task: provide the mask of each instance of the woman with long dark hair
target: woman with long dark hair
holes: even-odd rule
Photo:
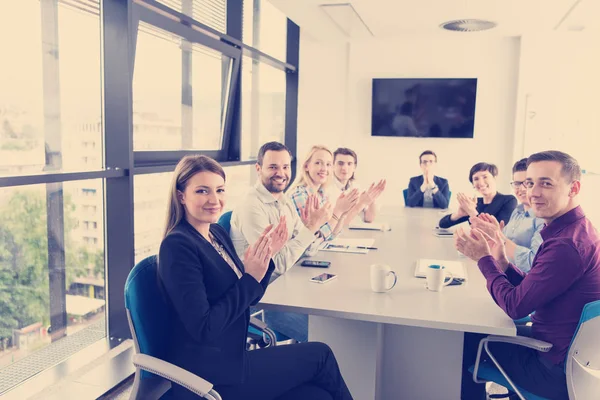
[[[274,268],[271,256],[280,250],[287,240],[287,230],[284,218],[276,227],[268,226],[257,241],[246,251],[243,261],[238,258],[228,234],[217,222],[225,203],[225,173],[217,162],[207,156],[186,156],[180,161],[175,170],[170,191],[166,228],[159,252],[158,274],[174,316],[174,323],[170,327],[167,355],[169,361],[211,382],[224,399],[324,399],[348,400],[352,398],[341,375],[335,358],[330,348],[323,343],[306,343],[246,351],[246,339],[249,320],[249,306],[258,303],[266,288]],[[176,399],[195,398],[194,394],[177,385],[173,389]]]

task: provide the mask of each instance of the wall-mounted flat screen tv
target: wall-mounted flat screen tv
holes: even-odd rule
[[[443,138],[473,138],[477,84],[477,78],[461,79],[441,79],[437,78],[427,79],[387,78],[385,79],[373,79],[372,90],[372,136],[428,137]]]

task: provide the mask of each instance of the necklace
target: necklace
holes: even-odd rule
[[[232,269],[236,275],[240,278],[242,274],[232,259],[224,248],[213,235],[209,233],[209,241],[213,247],[221,257]]]
[[[209,233],[209,237],[211,245],[212,245],[220,256],[227,260],[225,256],[225,250],[212,234]]]

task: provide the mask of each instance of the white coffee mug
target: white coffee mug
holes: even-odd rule
[[[449,285],[453,279],[453,275],[449,272],[445,270],[444,266],[436,265],[429,265],[427,269],[427,274],[426,278],[427,282],[427,289],[431,291],[438,292],[442,290],[444,286]]]
[[[397,282],[397,277],[395,273],[388,265],[382,264],[373,264],[370,268],[371,287],[372,291],[380,293],[389,291],[394,287]],[[390,276],[393,276],[393,283],[390,285],[388,284]]]

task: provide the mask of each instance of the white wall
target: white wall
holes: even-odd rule
[[[320,144],[335,148],[341,142],[344,128],[345,110],[345,97],[348,66],[347,59],[347,45],[343,43],[325,43],[316,41],[301,31],[300,51],[298,115],[298,156],[301,160],[312,145]]]
[[[600,117],[598,96],[600,95],[600,37],[578,33],[550,33],[542,36],[523,36],[519,83],[515,153],[528,155],[534,152],[550,149],[559,149],[573,155],[584,168],[600,173],[600,158],[595,150],[600,148]]]
[[[578,32],[563,32],[540,35],[527,35],[522,38],[522,53],[520,65],[514,152],[515,157],[526,156],[534,152],[552,149],[564,151],[576,158],[587,173],[583,175],[580,201],[589,218],[600,227],[600,210],[597,206],[597,200],[600,195],[600,119],[599,102],[600,90],[600,36]]]
[[[390,187],[382,200],[384,204],[398,204],[402,189],[407,187],[409,178],[420,173],[418,155],[425,149],[435,150],[439,158],[439,174],[449,179],[452,192],[465,191],[473,193],[468,180],[468,171],[475,162],[484,161],[496,163],[500,170],[500,192],[509,193],[510,169],[513,162],[512,156],[520,45],[519,38],[494,38],[483,36],[452,38],[437,36],[426,37],[412,36],[401,39],[387,40],[373,40],[351,44],[349,48],[347,79],[344,83],[344,54],[313,43],[303,53],[301,44],[301,79],[305,85],[301,85],[299,119],[299,140],[301,147],[315,143],[324,143],[334,148],[342,145],[355,149],[359,155],[359,179],[367,181],[386,176]],[[371,137],[371,79],[383,77],[478,77],[478,88],[474,139],[435,139],[387,137]],[[340,104],[345,106],[344,112],[340,112]]]

